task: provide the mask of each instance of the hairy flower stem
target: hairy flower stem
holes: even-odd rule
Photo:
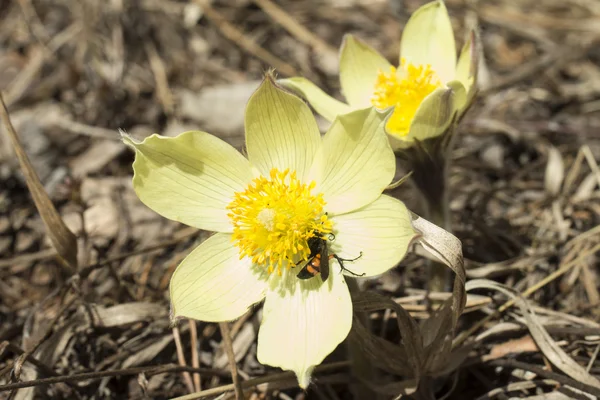
[[[365,356],[360,344],[355,340],[346,340],[352,375],[356,378],[352,385],[352,391],[355,399],[379,399],[378,393],[376,393],[363,382],[373,380],[375,376],[375,372],[373,366]],[[359,319],[363,326],[368,330],[370,329],[370,322],[368,313],[364,312],[355,312],[355,316]],[[346,277],[345,279],[351,293],[356,293],[360,291],[359,285],[354,278]]]
[[[407,171],[413,171],[411,179],[419,190],[426,205],[425,214],[426,219],[451,233],[451,221],[449,209],[448,184],[448,177],[450,157],[456,125],[454,123],[443,135],[417,143],[410,149],[398,154],[400,162]],[[451,283],[451,271],[441,263],[430,261],[428,269],[428,289],[432,292],[450,291]]]
[[[428,269],[429,267],[428,275],[429,291],[433,292],[450,291],[450,283],[451,273],[450,269],[441,263],[429,260]],[[443,198],[436,202],[431,199],[427,199],[428,210],[427,219],[442,228],[450,232],[451,230],[450,223],[448,202],[445,199],[445,189]]]
[[[425,217],[431,222],[448,231],[451,231],[447,187],[447,162],[439,163],[426,163],[414,168],[412,178],[420,191],[426,206],[425,213]],[[440,292],[450,290],[450,270],[442,264],[434,261],[429,261],[428,270],[428,289],[432,292]]]

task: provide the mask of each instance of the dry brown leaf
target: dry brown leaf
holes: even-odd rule
[[[550,147],[548,153],[548,161],[546,166],[545,175],[545,187],[547,192],[555,197],[559,193],[564,177],[565,172],[563,159],[561,153],[554,147]]]
[[[75,236],[67,227],[61,218],[45,190],[24,150],[14,129],[10,120],[8,112],[1,94],[0,96],[0,116],[4,123],[5,127],[18,159],[28,187],[38,211],[44,223],[48,235],[58,254],[74,272],[77,267],[77,240]]]
[[[576,203],[585,201],[591,198],[598,184],[596,177],[592,172],[586,176],[578,187],[575,192],[571,198],[571,202]]]
[[[451,269],[455,274],[452,301],[453,326],[456,326],[457,321],[463,310],[466,303],[466,297],[465,286],[466,276],[462,251],[462,245],[459,239],[447,231],[437,226],[423,218],[413,214],[413,226],[421,235],[417,240],[420,245],[432,255]]]
[[[243,132],[244,122],[244,113],[246,102],[259,85],[260,81],[248,81],[250,82],[217,85],[205,89],[198,93],[190,91],[183,91],[179,93],[182,116],[202,124],[202,129],[211,132],[218,132],[227,140],[240,136],[240,132]]]
[[[72,315],[65,323],[65,324],[54,331],[49,338],[42,342],[33,355],[44,364],[49,365],[55,365],[56,363],[64,353],[70,342],[76,334],[89,326],[87,319],[81,311]],[[39,375],[37,368],[28,362],[25,362],[22,367],[20,377],[23,380],[33,380],[38,379]],[[18,390],[14,400],[29,400],[37,398],[36,393],[37,387],[31,387]]]
[[[489,354],[483,357],[484,360],[491,360],[501,358],[509,354],[517,354],[527,352],[535,352],[539,351],[539,350],[533,339],[529,334],[520,338],[504,342],[493,346]]]
[[[160,318],[166,318],[167,315],[166,308],[157,303],[139,302],[133,302],[116,305],[108,308],[100,306],[95,306],[90,309],[95,321],[94,322],[95,325],[107,328],[120,326],[146,320],[150,320]]]
[[[121,368],[127,368],[135,366],[144,364],[150,362],[155,359],[158,354],[168,345],[173,341],[173,334],[169,334],[157,339],[152,343],[145,346],[140,350],[135,352],[124,361]]]
[[[73,159],[70,163],[72,173],[74,177],[82,178],[88,175],[88,174],[97,172],[118,156],[126,147],[120,142],[104,140],[93,143],[85,152]]]
[[[488,337],[510,333],[518,332],[523,330],[522,325],[515,322],[498,322],[490,327],[486,330],[476,336],[475,341],[477,342],[481,342],[488,338]]]

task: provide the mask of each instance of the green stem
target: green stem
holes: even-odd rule
[[[450,219],[448,193],[447,189],[449,165],[450,158],[449,153],[451,148],[454,126],[445,135],[451,136],[434,138],[424,142],[405,159],[408,166],[413,172],[411,178],[419,190],[426,204],[425,217],[433,223],[450,232]],[[450,270],[442,264],[430,261],[428,275],[428,290],[435,292],[449,291],[450,287],[451,275]]]
[[[450,290],[451,270],[443,264],[433,261],[429,261],[428,282],[428,289],[432,292],[441,292]],[[437,202],[432,199],[428,199],[428,218],[431,222],[448,231],[451,231],[450,222],[449,207],[446,194],[444,189],[444,195]]]

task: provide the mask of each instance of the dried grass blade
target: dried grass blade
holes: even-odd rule
[[[242,400],[245,398],[242,385],[236,363],[235,356],[233,349],[233,345],[231,335],[231,331],[228,322],[220,322],[219,325],[221,332],[222,338],[226,352],[228,357],[232,379],[234,386],[235,396],[236,400]]]
[[[43,221],[50,239],[58,254],[74,272],[77,267],[77,240],[75,236],[67,227],[54,206],[40,181],[19,140],[15,130],[10,120],[9,114],[1,94],[0,95],[0,117],[4,123],[5,127],[18,159],[28,187],[34,201],[36,207]]]

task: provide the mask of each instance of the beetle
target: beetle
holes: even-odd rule
[[[298,279],[309,279],[319,274],[320,274],[323,282],[327,280],[330,270],[330,260],[335,258],[338,262],[342,270],[348,271],[351,274],[357,276],[364,276],[365,274],[357,274],[344,267],[344,262],[352,262],[362,257],[362,250],[359,256],[353,259],[344,259],[335,254],[329,254],[328,250],[327,239],[320,236],[314,236],[308,239],[307,243],[310,250],[310,254],[307,259],[299,261],[296,265],[306,262],[297,275]],[[336,237],[332,234],[329,235],[329,240],[333,240]]]

